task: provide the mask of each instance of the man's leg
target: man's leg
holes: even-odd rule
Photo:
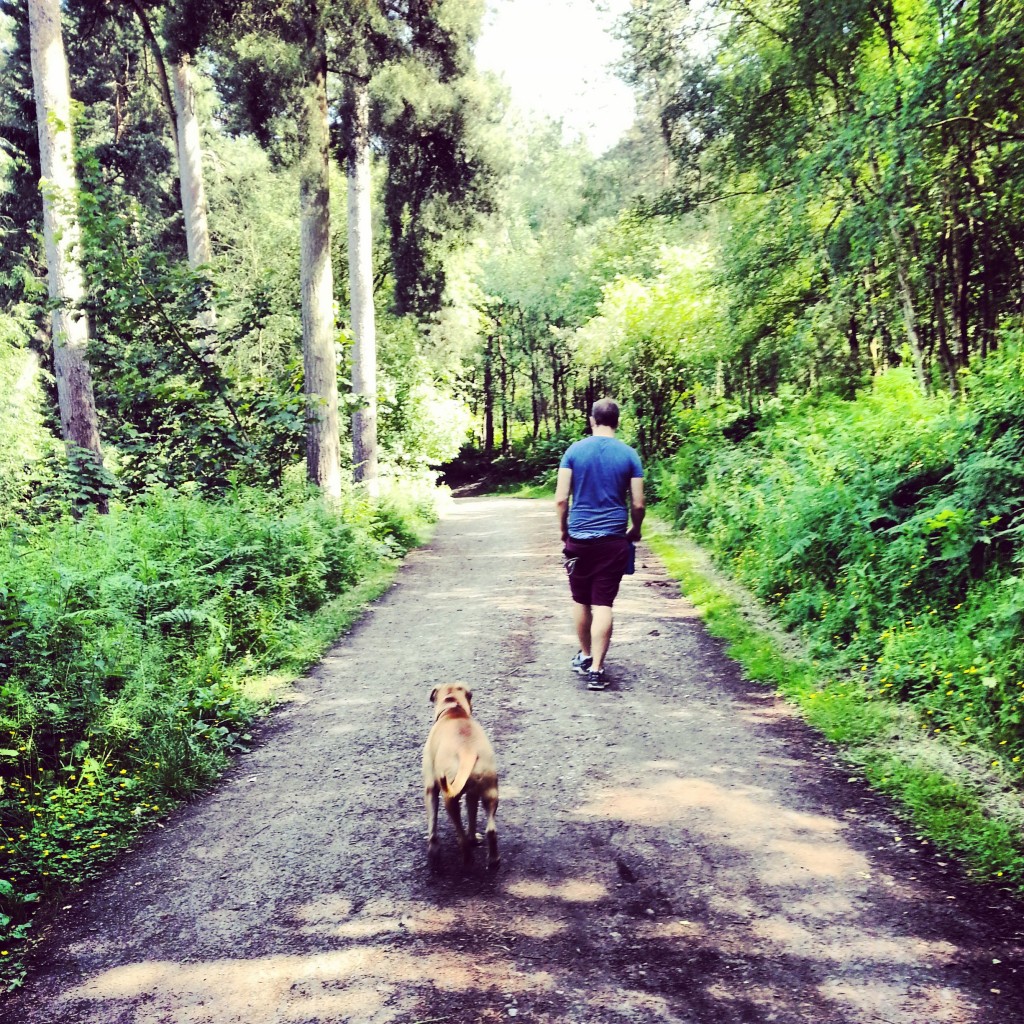
[[[591,667],[591,671],[600,671],[603,667],[603,663],[611,641],[613,626],[613,615],[612,606],[594,605],[589,609],[591,622],[589,632],[591,647],[590,652],[593,659]]]
[[[592,656],[591,639],[592,617],[591,606],[574,601],[573,606],[573,617],[579,641],[580,648],[585,656]]]

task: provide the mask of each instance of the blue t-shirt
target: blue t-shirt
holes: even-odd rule
[[[572,444],[561,458],[560,467],[572,469],[572,499],[568,521],[569,535],[574,538],[582,539],[625,534],[629,518],[630,480],[643,477],[641,462],[636,451],[615,437],[590,436]]]

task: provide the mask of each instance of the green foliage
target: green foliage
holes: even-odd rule
[[[1024,97],[1021,63],[1024,35],[1015,5],[967,2],[954,8],[912,0],[880,9],[851,0],[788,4],[766,2],[738,5],[722,0],[696,6],[653,0],[626,13],[621,24],[630,76],[647,102],[655,105],[677,172],[661,207],[710,210],[719,290],[727,313],[716,341],[723,356],[722,379],[728,397],[741,397],[750,408],[787,385],[808,392],[826,388],[849,397],[871,371],[912,362],[924,388],[944,385],[952,390],[973,355],[989,353],[1000,329],[1020,308],[1020,284],[1013,271],[1024,249],[1021,135],[1012,125]]]
[[[381,460],[391,472],[415,477],[455,457],[469,433],[472,419],[465,405],[439,384],[425,354],[426,345],[422,328],[411,316],[399,318],[384,315],[379,322],[379,359],[377,377],[378,407],[378,436]]]
[[[958,743],[955,755],[947,747],[954,739],[946,735],[923,742],[913,735],[917,730],[913,714],[879,695],[876,687],[861,672],[834,672],[835,666],[807,659],[734,592],[687,540],[651,519],[645,534],[689,598],[697,605],[711,633],[726,640],[729,655],[739,661],[750,678],[772,687],[798,706],[808,722],[841,748],[842,755],[863,771],[872,785],[896,799],[920,841],[930,841],[962,858],[970,873],[1024,888],[1024,850],[1019,825],[1019,800],[1011,778],[996,762],[990,765],[983,749]]]
[[[7,949],[23,938],[32,895],[82,880],[129,842],[139,829],[214,780],[232,752],[246,746],[257,707],[246,681],[272,671],[297,671],[316,655],[332,634],[309,630],[308,624],[421,539],[434,513],[430,490],[393,488],[377,503],[351,493],[337,506],[303,490],[289,487],[275,494],[240,488],[216,503],[153,488],[130,507],[7,532],[0,553],[0,895],[0,945]]]
[[[388,231],[397,312],[425,315],[440,308],[444,295],[449,251],[467,238],[493,208],[504,165],[502,140],[494,128],[500,116],[500,97],[492,81],[476,74],[470,53],[483,13],[483,3],[443,0],[431,5],[411,4],[401,13],[406,25],[391,29],[402,47],[388,60],[378,62],[370,87],[374,108],[374,133],[388,163],[382,199]],[[393,9],[389,19],[397,22]]]
[[[90,286],[89,308],[94,336],[90,352],[103,434],[118,452],[117,476],[124,486],[135,492],[155,484],[196,486],[203,493],[222,493],[234,481],[280,484],[285,466],[299,460],[304,431],[304,409],[298,365],[279,367],[279,378],[234,372],[230,362],[222,369],[216,333],[202,318],[216,298],[209,279],[152,245],[153,229],[138,206],[125,208],[103,182],[98,162],[91,156],[84,161],[87,187],[81,198],[86,273]]]
[[[42,208],[37,192],[40,175],[38,145],[30,65],[28,21],[26,0],[0,0],[0,307],[7,311],[17,302],[40,289],[30,266],[38,244],[36,237],[41,230]]]
[[[884,696],[909,702],[919,711],[922,729],[951,731],[962,738],[989,744],[1011,764],[1024,757],[1024,662],[1020,656],[1024,619],[1024,591],[1021,586],[1024,475],[1017,455],[1024,445],[1024,424],[1020,412],[1024,388],[1020,344],[1009,343],[964,379],[967,402],[923,396],[909,370],[889,371],[855,401],[830,400],[799,403],[737,444],[713,434],[695,438],[658,469],[658,492],[674,515],[790,627],[802,631],[822,658],[837,652]],[[691,449],[710,443],[710,452]]]
[[[39,358],[25,345],[27,326],[12,316],[0,314],[0,395],[4,396],[0,404],[0,437],[5,441],[0,447],[0,526],[6,525],[8,516],[23,509],[22,500],[38,476],[34,470],[44,459],[51,461],[57,458],[58,445],[48,430],[44,415],[44,399]]]
[[[706,273],[706,255],[698,245],[690,249],[663,246],[650,277],[644,280],[621,276],[606,287],[596,316],[576,332],[575,342],[582,360],[601,367],[612,393],[628,397],[628,405],[635,418],[636,440],[645,460],[673,451],[678,445],[677,418],[703,384],[714,379],[715,350],[705,342],[715,324],[715,311],[701,277]]]

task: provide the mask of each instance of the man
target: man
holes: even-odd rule
[[[631,544],[639,540],[645,512],[642,465],[636,451],[615,437],[619,421],[619,407],[615,401],[606,397],[593,404],[590,419],[593,434],[571,445],[560,462],[555,497],[573,602],[573,614],[581,649],[572,660],[572,669],[587,677],[587,689],[602,690],[607,686],[604,665],[612,634],[613,620],[612,607],[631,554]]]

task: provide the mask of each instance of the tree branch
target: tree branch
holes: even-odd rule
[[[971,115],[958,115],[925,125],[926,128],[933,129],[960,122],[967,122],[984,128],[1000,137],[1018,140],[1024,140],[1024,132],[1002,129]]]
[[[154,32],[144,9],[138,0],[129,0],[142,28],[143,33],[153,52],[159,81],[159,88],[169,119],[171,133],[176,156],[179,152],[179,148],[177,132],[177,115],[170,88],[166,65],[159,42]]]

